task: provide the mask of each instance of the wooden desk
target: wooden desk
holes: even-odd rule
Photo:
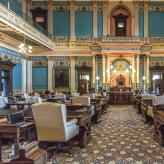
[[[30,107],[31,110],[31,105],[34,103],[27,103],[24,101],[21,102],[21,101],[17,102],[10,102],[6,104],[9,106],[9,107],[13,105],[13,106],[17,106],[17,109],[20,110],[24,109],[25,104],[26,105]]]
[[[15,124],[10,124],[6,122],[7,123],[0,123],[0,161],[2,161],[2,139],[5,138],[9,138],[14,139],[15,146],[15,150],[14,151],[16,156],[18,154],[19,148],[19,142],[22,134],[25,133],[29,132],[31,129],[35,128],[35,126],[34,122],[32,122],[19,126]]]
[[[115,91],[111,91],[110,93],[109,91],[110,103],[110,104],[117,105],[131,105],[132,103],[132,93],[130,92],[125,92]]]
[[[80,113],[71,112],[70,114],[69,112],[67,118],[68,120],[76,118],[78,120],[79,130],[79,135],[77,136],[79,140],[79,143],[80,147],[85,147],[87,143],[91,140],[92,136],[91,138],[91,118],[90,113],[86,112]]]
[[[154,111],[154,139],[162,145],[164,146],[164,110],[162,111]]]

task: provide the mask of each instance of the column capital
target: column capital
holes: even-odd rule
[[[76,56],[70,56],[69,59],[71,60],[75,60],[76,58]]]
[[[52,56],[47,56],[48,61],[53,61],[54,57]]]

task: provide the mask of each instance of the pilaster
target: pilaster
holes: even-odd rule
[[[70,2],[70,34],[71,40],[74,40],[75,38],[75,7],[74,2]]]
[[[53,34],[53,9],[52,0],[49,0],[48,3],[48,32],[51,34]]]
[[[75,63],[76,65],[75,61],[76,63],[75,57],[71,56],[73,57],[70,57],[71,65],[71,74],[70,72],[71,76],[71,80],[70,78],[71,84],[71,92],[76,92],[75,85]]]
[[[22,59],[22,94],[26,93],[27,91],[27,63],[26,59]]]
[[[32,93],[33,92],[32,83],[32,59],[30,56],[27,61],[27,91],[28,93]]]
[[[107,34],[107,20],[108,22],[107,17],[107,2],[104,2],[103,5],[103,36],[106,36]]]
[[[93,2],[93,37],[96,37],[94,38],[98,37],[98,17],[97,6],[97,2]]]
[[[107,87],[106,86],[106,54],[103,54],[102,57],[102,72],[103,76],[102,83],[103,88]]]
[[[136,79],[137,83],[137,88],[139,88],[140,84],[140,72],[139,74],[140,68],[139,70],[140,66],[140,56],[141,55],[137,54],[136,59],[136,77],[137,81]]]
[[[106,86],[109,90],[110,86],[110,85],[111,71],[110,69],[111,65],[110,54],[108,54],[107,57],[107,61],[106,65],[107,67],[106,74],[107,72],[106,79],[107,77],[106,82]]]
[[[95,88],[96,86],[96,59],[95,55],[93,55],[92,64],[93,62],[92,71],[92,88]]]
[[[144,5],[144,37],[148,37],[148,12],[149,8],[148,3],[145,2]]]
[[[139,4],[136,2],[134,5],[134,13],[135,11],[134,16],[134,26],[135,24],[134,29],[134,34],[135,36],[139,36]]]
[[[147,71],[146,78],[147,79],[146,84],[147,89],[149,89],[150,83],[150,71],[149,64],[150,60],[148,55],[147,57],[147,69],[146,67]]]
[[[54,64],[53,57],[49,56],[51,57],[48,57],[48,90],[51,91],[53,90],[53,84],[52,86],[53,78],[53,66]]]

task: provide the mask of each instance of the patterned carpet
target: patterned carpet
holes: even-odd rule
[[[161,146],[153,140],[153,125],[146,124],[141,121],[141,116],[135,113],[135,111],[132,106],[109,106],[108,113],[104,115],[101,123],[92,126],[92,139],[88,145],[83,149],[76,146],[73,150],[73,156],[71,157],[65,154],[61,154],[56,156],[56,160],[53,161],[53,163],[58,164],[164,164],[164,147]]]

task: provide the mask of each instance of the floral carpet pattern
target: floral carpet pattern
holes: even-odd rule
[[[110,106],[107,114],[103,115],[103,119],[101,123],[92,125],[92,139],[85,148],[82,149],[77,146],[73,147],[73,154],[71,157],[65,154],[61,154],[57,155],[52,163],[57,164],[164,164],[164,147],[160,146],[158,143],[153,140],[153,132],[154,128],[153,125],[147,124],[141,121],[141,115],[137,114],[132,106]]]

